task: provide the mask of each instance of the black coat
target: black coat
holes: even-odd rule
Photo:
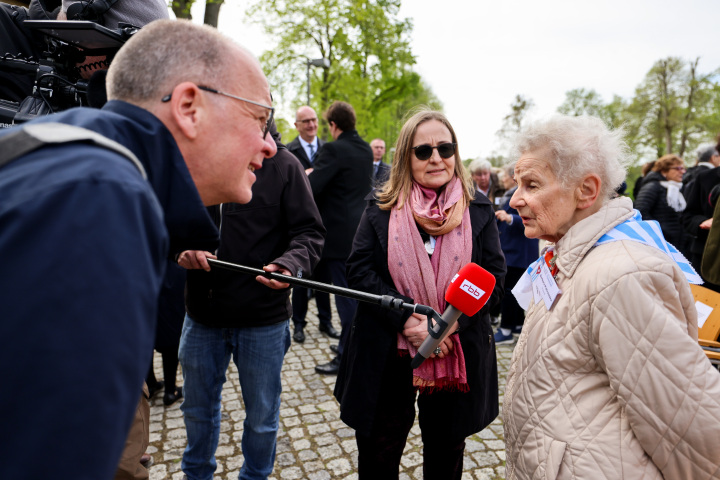
[[[667,180],[658,172],[651,172],[644,179],[642,186],[634,203],[634,207],[641,212],[643,220],[655,220],[659,222],[665,239],[681,251],[684,250],[684,244],[682,224],[680,218],[680,212],[677,212],[670,207],[667,202],[667,188],[659,182]]]
[[[378,166],[377,172],[373,175],[373,187],[377,188],[387,181],[389,177],[391,168],[390,166],[381,161]]]
[[[442,413],[446,418],[449,438],[465,437],[482,430],[498,416],[498,388],[497,365],[493,335],[489,320],[489,310],[502,299],[506,268],[492,205],[484,195],[479,192],[469,206],[473,240],[472,259],[496,277],[497,283],[489,301],[482,310],[472,317],[462,315],[459,320],[459,335],[465,358],[469,392],[452,396],[456,403],[448,406]],[[373,425],[376,406],[380,392],[380,383],[388,356],[397,348],[397,334],[401,332],[410,312],[384,309],[374,304],[360,302],[342,359],[334,394],[340,403],[342,421],[362,434],[368,435]],[[413,299],[400,294],[395,287],[388,269],[388,234],[390,211],[381,209],[371,200],[362,217],[347,264],[349,287],[378,295],[390,295],[414,304]],[[406,375],[413,375],[409,367]]]
[[[686,208],[681,215],[682,222],[686,232],[695,236],[691,249],[692,254],[702,255],[709,231],[701,229],[698,226],[704,221],[713,217],[713,208],[709,201],[709,196],[714,186],[720,184],[720,166],[709,170],[700,171],[694,179],[686,185],[684,192],[687,204]]]
[[[358,134],[356,130],[340,133],[336,141],[327,143],[319,150],[313,166],[314,170],[309,176],[313,194],[327,232],[322,259],[345,260],[349,255],[355,233],[366,203],[364,199],[371,189],[373,166],[373,155],[371,147]]]
[[[264,160],[262,169],[257,170],[252,199],[248,204],[227,203],[222,206],[222,223],[218,206],[210,207],[220,227],[220,246],[217,253],[218,259],[257,268],[272,262],[285,267],[295,276],[307,276],[320,259],[325,231],[313,200],[307,177],[298,160],[279,143],[276,157]],[[198,270],[188,270],[186,301],[187,311],[195,321],[213,327],[248,327],[273,324],[288,320],[291,316],[289,289],[276,290],[265,286],[255,280],[255,276],[215,268],[209,272]]]
[[[297,137],[287,145],[287,149],[294,155],[298,158],[305,169],[312,168],[313,165],[307,155],[304,148],[301,143],[299,137]],[[317,155],[321,148],[326,142],[318,138],[318,150],[316,153],[316,158],[317,160]]]

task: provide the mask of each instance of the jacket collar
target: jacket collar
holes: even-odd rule
[[[86,128],[117,142],[126,147],[141,161],[147,173],[147,179],[164,213],[164,221],[170,237],[170,254],[189,249],[213,251],[217,248],[219,235],[202,202],[179,149],[171,133],[159,119],[146,110],[122,101],[110,101],[101,109],[83,107],[70,109],[63,112],[38,118],[34,122],[59,122]]]
[[[632,202],[628,197],[620,197],[610,201],[597,212],[573,225],[563,237],[555,244],[557,255],[556,264],[560,273],[567,277],[571,277],[584,257],[603,235],[633,216],[634,212]]]

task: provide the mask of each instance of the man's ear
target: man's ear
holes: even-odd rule
[[[170,106],[169,117],[179,131],[189,140],[193,140],[198,137],[199,129],[199,123],[204,113],[205,103],[202,95],[197,86],[191,82],[184,82],[179,84],[173,89],[171,98],[169,102]]]
[[[577,200],[577,208],[582,209],[588,208],[594,205],[599,196],[602,182],[599,176],[593,173],[585,176],[576,190]]]

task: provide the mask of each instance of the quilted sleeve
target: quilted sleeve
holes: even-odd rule
[[[705,479],[720,477],[720,450],[716,444],[720,434],[720,374],[711,365],[688,331],[688,318],[693,307],[691,297],[677,294],[679,289],[672,277],[665,273],[644,270],[626,274],[602,289],[592,303],[590,334],[593,353],[608,376],[610,386],[617,396],[632,431],[650,458],[668,479]]]

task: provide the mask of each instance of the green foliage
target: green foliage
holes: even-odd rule
[[[699,59],[689,62],[674,56],[656,61],[643,80],[636,88],[634,97],[628,101],[616,95],[606,104],[597,92],[580,88],[566,92],[566,100],[558,107],[559,112],[570,115],[588,114],[600,117],[609,125],[616,128],[622,126],[626,132],[626,139],[638,163],[643,163],[649,159],[655,159],[667,153],[675,153],[682,156],[695,149],[700,143],[712,140],[720,129],[720,90],[718,70],[702,75],[698,70]]]
[[[567,92],[565,101],[558,107],[557,111],[564,114],[573,116],[588,115],[599,117],[608,125],[616,127],[622,123],[622,113],[626,107],[625,103],[621,97],[615,96],[612,102],[608,103],[604,103],[601,96],[594,90],[587,90],[583,88],[571,90]]]
[[[413,22],[397,18],[401,0],[269,0],[256,2],[248,11],[248,17],[263,26],[265,30],[276,42],[272,49],[261,56],[261,62],[267,74],[276,102],[294,113],[299,106],[307,104],[306,86],[309,68],[311,105],[320,115],[336,99],[352,104],[357,114],[357,124],[360,134],[368,141],[376,137],[384,138],[389,149],[394,143],[406,112],[417,105],[425,104],[438,109],[443,107],[412,67],[416,61],[408,44]],[[326,58],[330,61],[330,68],[308,66],[308,59]],[[322,125],[320,136],[329,139],[326,125]]]

